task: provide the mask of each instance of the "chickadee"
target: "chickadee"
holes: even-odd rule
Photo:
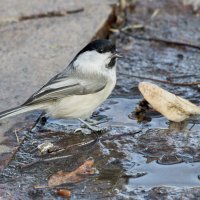
[[[65,69],[54,77],[38,91],[31,96],[25,103],[20,106],[0,113],[0,119],[6,118],[30,111],[35,110],[43,110],[46,114],[45,116],[56,118],[72,118],[79,119],[82,121],[91,115],[96,108],[110,95],[116,84],[116,67],[117,57],[122,57],[117,54],[115,45],[108,40],[100,39],[91,42],[80,51]]]

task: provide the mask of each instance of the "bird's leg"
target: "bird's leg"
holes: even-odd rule
[[[94,132],[106,132],[110,130],[108,127],[104,127],[102,128],[95,126],[90,125],[90,124],[83,120],[79,118],[77,119],[82,123],[90,130]],[[78,132],[76,131],[80,130],[82,129],[78,129],[74,132]]]
[[[44,115],[47,113],[43,112],[41,114],[37,119],[31,129],[32,130],[36,128],[38,124],[42,126],[44,126],[45,125],[47,121],[47,117]]]
[[[43,127],[46,123],[48,118],[47,119],[47,115],[46,117],[45,115],[41,117],[39,121],[39,122]]]
[[[89,124],[93,126],[97,126],[99,124],[105,123],[109,121],[109,118],[108,118],[104,116],[102,117],[102,116],[96,119],[87,118],[83,121],[90,123]]]
[[[90,118],[87,118],[83,121],[87,123],[88,123],[93,126],[96,126],[98,123],[98,121]]]

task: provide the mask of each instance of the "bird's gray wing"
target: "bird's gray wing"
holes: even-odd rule
[[[75,72],[68,70],[70,71],[64,71],[54,77],[45,85],[37,92],[30,97],[23,105],[31,105],[37,103],[42,103],[57,100],[62,98],[65,97],[73,95],[84,95],[88,94],[95,93],[103,89],[106,85],[106,80],[103,81],[103,79],[99,77],[92,77],[88,78],[83,76],[78,75],[80,76],[75,76]]]

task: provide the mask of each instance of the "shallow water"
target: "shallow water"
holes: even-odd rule
[[[0,174],[0,195],[5,199],[17,197],[21,199],[60,199],[55,192],[55,188],[48,188],[34,189],[33,186],[46,186],[49,176],[61,170],[71,172],[91,156],[94,160],[98,173],[92,176],[88,176],[81,182],[74,184],[66,184],[62,187],[68,188],[72,193],[71,199],[194,199],[200,199],[200,133],[200,119],[190,119],[182,123],[174,123],[169,121],[156,112],[146,112],[147,118],[139,122],[133,112],[143,98],[136,87],[140,81],[151,81],[167,90],[179,95],[200,105],[199,85],[183,86],[162,83],[147,79],[151,78],[179,83],[188,83],[200,81],[199,50],[187,46],[171,45],[132,37],[123,33],[110,35],[115,40],[119,49],[124,55],[124,59],[119,61],[117,85],[111,97],[97,110],[92,118],[97,120],[101,127],[111,127],[111,130],[101,134],[92,134],[86,129],[81,132],[74,133],[74,130],[80,127],[81,123],[76,120],[61,120],[49,119],[46,125],[30,132],[26,130],[21,132],[27,136],[9,164]],[[138,1],[133,7],[132,11],[127,13],[127,24],[145,24],[146,28],[129,30],[131,34],[144,37],[158,37],[164,39],[193,43],[197,42],[199,35],[199,19],[196,14],[174,1]],[[53,143],[55,147],[66,148],[62,152],[47,153],[41,157],[37,147],[47,141]],[[55,161],[41,162],[45,159],[65,155],[70,157],[63,159],[59,159]],[[156,9],[161,10],[153,21],[151,16]],[[43,159],[34,164],[29,164],[38,159]],[[29,117],[28,122],[33,121],[33,117]],[[15,125],[7,133],[13,132]],[[180,31],[177,35],[177,23]],[[80,147],[75,145],[84,142]],[[67,148],[73,144],[74,148]],[[125,73],[129,75],[120,74]]]
[[[182,189],[180,194],[184,193],[185,187],[189,190],[198,187],[200,184],[198,177],[200,173],[200,168],[199,141],[198,126],[194,126],[193,131],[188,131],[187,127],[192,127],[190,121],[180,132],[170,127],[167,120],[158,114],[153,113],[152,118],[150,122],[138,123],[137,120],[129,117],[133,110],[141,99],[112,98],[107,100],[97,111],[95,118],[106,119],[109,121],[99,124],[99,126],[110,126],[113,128],[108,132],[100,135],[99,142],[92,143],[97,136],[93,134],[86,135],[79,133],[75,134],[71,132],[80,126],[79,121],[56,120],[50,119],[45,126],[39,132],[29,133],[29,137],[24,142],[12,161],[4,170],[1,175],[1,189],[8,188],[12,195],[14,191],[20,198],[37,198],[41,197],[45,199],[57,197],[52,189],[33,189],[33,186],[42,185],[46,185],[48,177],[60,170],[71,171],[84,162],[87,158],[92,157],[95,161],[95,166],[98,171],[97,175],[87,177],[85,181],[75,184],[65,184],[72,192],[72,199],[80,199],[117,198],[121,199],[128,197],[133,196],[132,192],[137,191],[134,195],[136,199],[142,198],[144,191],[152,191],[152,188],[163,188],[168,187],[167,192],[169,196],[173,193],[171,189],[175,190]],[[50,157],[65,155],[69,155],[71,157],[51,162],[40,162],[21,169],[20,165],[30,163],[36,159],[41,157],[37,149],[37,145],[50,140],[55,146],[64,147],[82,142],[89,142],[88,144],[74,149],[70,149],[59,154],[42,156],[43,159]],[[21,187],[20,191],[16,188]],[[13,186],[14,182],[17,187]]]

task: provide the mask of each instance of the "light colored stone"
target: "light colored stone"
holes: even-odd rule
[[[27,15],[38,14],[42,12],[64,10],[71,10],[80,8],[84,8],[84,11],[74,14],[70,14],[63,17],[56,17],[42,18],[22,21],[14,23],[8,23],[5,25],[0,26],[0,67],[1,71],[0,76],[0,111],[22,104],[30,95],[36,91],[52,77],[66,67],[70,61],[82,47],[88,43],[103,26],[107,21],[112,12],[112,8],[107,1],[89,0],[84,1],[78,0],[56,0],[58,1],[50,0],[46,1],[34,0],[33,1],[21,0],[16,1],[12,0],[4,0],[0,2],[0,21],[6,18],[16,18],[22,15]]]
[[[102,4],[106,5],[115,3],[118,0],[41,0],[33,0],[29,1],[25,0],[1,0],[0,3],[0,20],[4,19],[5,18],[17,18],[21,16],[25,16],[30,15],[53,11],[59,11],[68,10],[66,11],[77,9],[82,7],[86,9],[90,6],[92,5],[96,6],[96,10],[97,9],[99,4],[101,9],[102,8],[101,6]],[[94,16],[92,17],[97,17],[99,16],[94,13],[93,12]],[[103,14],[104,10],[102,10]],[[93,18],[90,19],[93,20]]]

